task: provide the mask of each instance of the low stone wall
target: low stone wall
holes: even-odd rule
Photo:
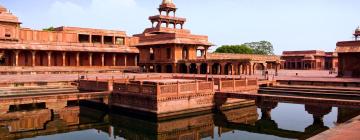
[[[78,89],[81,91],[90,91],[95,92],[106,91],[110,91],[112,87],[112,86],[113,85],[109,86],[111,84],[110,81],[102,81],[94,80],[96,81],[88,80],[80,80],[79,82]]]
[[[310,81],[292,80],[277,80],[277,83],[281,85],[292,85],[307,86],[311,86],[334,87],[360,87],[360,82],[347,82],[329,81]]]
[[[250,79],[238,80],[232,79],[234,80],[220,80],[219,83],[219,91],[222,92],[235,92],[233,91],[240,92],[244,92],[248,91],[252,92],[256,91],[255,92],[259,89],[258,82],[258,80],[256,79]]]

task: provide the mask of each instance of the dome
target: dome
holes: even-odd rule
[[[163,0],[162,4],[173,4],[173,0]]]
[[[0,6],[0,13],[4,13],[7,12],[7,9],[1,5]]]
[[[360,26],[354,31],[356,32],[360,32]]]

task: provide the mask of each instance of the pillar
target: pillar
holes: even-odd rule
[[[47,59],[48,61],[47,67],[48,65],[49,67],[53,64],[51,64],[51,56],[52,52],[50,51],[47,52],[48,57]]]
[[[93,59],[92,56],[93,58],[93,53],[89,53],[89,66],[93,66]]]
[[[138,55],[135,55],[135,63],[134,61],[136,67],[137,65],[138,67]]]
[[[278,76],[278,70],[280,65],[281,64],[277,63],[275,65],[275,76]]]
[[[201,64],[197,63],[196,64],[197,70],[197,74],[200,74],[201,72]]]
[[[65,66],[66,66],[66,52],[63,52],[62,55],[62,65]]]
[[[212,74],[212,70],[213,64],[212,63],[208,63],[207,66],[207,72],[208,74]]]
[[[217,71],[216,74],[219,75],[221,74],[221,65],[220,63],[217,67]]]
[[[190,73],[190,65],[192,64],[189,63],[184,64],[186,65],[187,69],[187,73]]]
[[[36,65],[36,51],[32,51],[31,54],[32,52],[32,66],[35,67]]]
[[[176,70],[178,70],[176,62],[175,64],[172,64],[172,72],[174,73],[178,73],[178,71]]]
[[[124,65],[126,68],[127,64],[127,56],[128,55],[124,54]]]
[[[116,54],[114,52],[113,56],[112,60],[113,58],[113,66],[116,66]]]
[[[235,68],[234,64],[231,64],[231,75],[235,75]]]
[[[19,55],[20,51],[18,50],[16,50],[14,51],[15,55],[15,66],[19,66]]]
[[[105,62],[104,53],[101,53],[101,66],[105,66]]]
[[[222,63],[221,66],[221,75],[225,75],[225,68],[226,64]]]
[[[76,66],[80,66],[80,58],[79,57],[80,53],[78,51],[76,54]]]

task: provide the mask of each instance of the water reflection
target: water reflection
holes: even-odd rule
[[[304,127],[300,130],[296,130],[292,128],[289,130],[279,127],[279,124],[289,123],[274,117],[274,110],[281,109],[285,106],[292,106],[288,104],[280,104],[276,102],[271,102],[257,101],[256,105],[214,113],[161,121],[156,122],[143,119],[120,112],[108,112],[101,109],[97,109],[93,106],[85,105],[71,105],[55,111],[41,107],[36,107],[29,110],[24,110],[20,107],[0,116],[0,139],[8,140],[25,138],[34,139],[127,139],[156,139],[160,140],[165,139],[193,140],[204,139],[231,139],[241,137],[247,139],[256,139],[273,138],[278,139],[282,138],[289,139],[305,139],[317,134],[328,129],[333,126],[328,122],[335,122],[340,123],[345,121],[354,116],[359,115],[359,109],[339,108],[334,108],[329,106],[309,105],[298,105],[303,107],[302,111],[312,115],[312,118],[307,117],[304,113],[304,120],[296,120],[301,123],[305,123],[305,118],[313,120],[309,126]],[[330,118],[324,117],[335,109],[338,109],[337,116]],[[298,118],[291,114],[281,114],[283,118]],[[295,111],[291,110],[282,110],[288,112]]]

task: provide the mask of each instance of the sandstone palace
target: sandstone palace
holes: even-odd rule
[[[113,70],[111,69],[122,70],[137,69],[145,72],[211,74],[220,74],[235,75],[244,74],[251,75],[255,73],[257,69],[265,70],[269,68],[277,70],[280,68],[280,58],[276,56],[246,55],[224,54],[216,54],[208,53],[208,50],[213,44],[209,42],[207,36],[191,34],[190,30],[184,29],[186,19],[175,16],[177,9],[172,0],[164,0],[158,9],[159,15],[148,17],[153,27],[146,29],[143,33],[128,37],[124,31],[118,31],[72,27],[59,27],[49,31],[41,30],[33,30],[21,27],[21,23],[18,18],[3,7],[0,8],[0,65],[3,67],[1,73],[7,73],[23,71],[51,71],[55,72],[66,71],[88,71]]]

